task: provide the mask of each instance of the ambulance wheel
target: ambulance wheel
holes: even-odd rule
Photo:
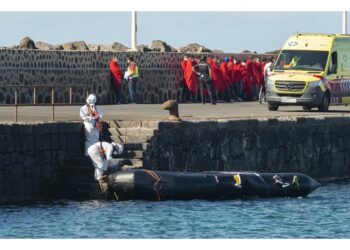
[[[323,112],[327,112],[329,110],[330,100],[329,94],[327,91],[324,95],[323,99],[321,103],[318,107],[318,111]]]
[[[277,111],[279,107],[279,105],[276,105],[268,103],[268,110],[271,111]]]
[[[304,106],[302,107],[304,111],[311,111],[312,107],[310,106]]]

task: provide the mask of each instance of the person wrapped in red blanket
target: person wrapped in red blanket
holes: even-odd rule
[[[109,67],[110,75],[113,87],[115,92],[116,100],[116,104],[119,104],[121,100],[121,89],[123,77],[123,73],[118,63],[117,57],[114,56],[110,61],[109,63]]]

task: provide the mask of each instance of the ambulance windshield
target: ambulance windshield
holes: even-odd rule
[[[329,51],[318,51],[296,50],[282,50],[275,66],[274,70],[290,70],[313,71],[324,71],[326,66]]]

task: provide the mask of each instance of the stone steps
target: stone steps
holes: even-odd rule
[[[159,121],[130,121],[122,120],[119,120],[115,121],[111,121],[107,122],[110,128],[135,128],[140,127],[145,128],[158,129],[159,127]]]
[[[143,150],[143,151],[147,150],[147,149],[149,145],[149,143],[125,143],[124,145],[123,143],[124,149],[125,150]]]
[[[120,135],[127,136],[143,136],[141,135],[148,136],[153,136],[154,134],[157,130],[151,128],[135,127],[131,128],[127,128],[123,127],[124,128],[109,128],[108,131],[112,136],[122,136]]]
[[[139,159],[143,159],[144,151],[142,150],[124,150],[122,154],[118,155],[115,157],[113,158],[122,158]]]
[[[107,123],[109,124],[108,133],[111,140],[117,143],[123,143],[124,147],[124,152],[120,155],[116,156],[116,159],[130,159],[133,164],[133,168],[143,168],[143,164],[144,152],[148,149],[149,143],[151,139],[159,129],[159,121],[111,121]],[[123,169],[129,168],[125,166]]]
[[[112,141],[113,141],[117,143],[145,143],[149,142],[152,137],[152,136],[145,135],[137,136],[129,136],[117,135],[115,136],[111,136]]]

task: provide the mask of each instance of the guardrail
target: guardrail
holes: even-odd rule
[[[90,95],[90,90],[89,86],[85,84],[83,86],[82,84],[78,85],[74,84],[76,85],[33,85],[29,86],[25,85],[8,85],[0,86],[0,87],[4,88],[15,88],[14,93],[14,104],[0,104],[0,106],[14,106],[14,114],[15,122],[18,122],[18,108],[21,106],[50,106],[52,107],[51,118],[52,121],[55,121],[55,106],[60,106],[71,105],[73,104],[72,99],[73,92],[73,88],[82,88],[80,87],[86,88],[86,96]],[[27,88],[32,89],[33,102],[32,103],[24,104],[19,104],[18,101],[18,88]],[[67,103],[56,103],[55,100],[55,88],[58,88],[61,87],[69,88],[69,102]],[[39,88],[51,88],[51,99],[50,103],[40,103],[40,105],[37,101],[37,89]],[[74,104],[82,104],[82,102],[77,102]]]

